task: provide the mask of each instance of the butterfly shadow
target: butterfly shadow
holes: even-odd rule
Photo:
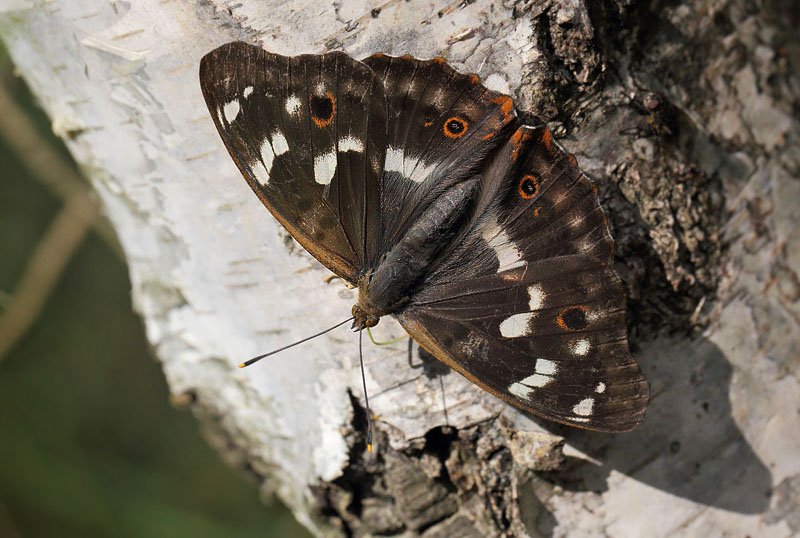
[[[603,434],[555,425],[536,419],[543,427],[566,438],[567,443],[592,459],[569,457],[561,470],[549,474],[547,479],[567,490],[602,492],[608,490],[608,480],[612,470],[676,496],[707,505],[745,514],[762,513],[768,509],[771,492],[772,475],[755,453],[734,420],[729,397],[732,367],[720,349],[708,339],[656,341],[637,355],[637,360],[651,384],[651,398],[644,422],[634,431],[623,434]]]

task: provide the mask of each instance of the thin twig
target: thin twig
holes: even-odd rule
[[[63,270],[90,229],[98,214],[96,204],[85,191],[74,194],[53,221],[31,256],[20,280],[15,287],[10,304],[0,317],[0,360],[27,331],[37,318]]]
[[[28,116],[16,102],[3,84],[0,85],[0,136],[14,151],[25,167],[37,181],[66,203],[78,192],[89,193],[89,188],[67,160],[53,148],[50,142],[41,135]],[[120,259],[124,260],[124,254],[117,240],[115,233],[104,219],[95,219],[93,226],[95,231]],[[98,205],[93,199],[92,204]]]

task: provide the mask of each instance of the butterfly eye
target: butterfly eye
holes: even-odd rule
[[[445,122],[444,127],[444,134],[450,138],[458,138],[464,135],[468,129],[468,125],[466,121],[460,118],[456,117],[451,117]]]
[[[538,193],[539,187],[538,183],[535,177],[531,175],[526,175],[521,178],[518,187],[518,191],[520,195],[524,199],[531,199]]]
[[[558,315],[557,320],[558,325],[565,330],[574,331],[579,331],[584,329],[587,327],[588,323],[586,315],[588,311],[587,307],[583,306],[576,306],[563,309]]]
[[[325,96],[319,97],[321,96],[309,95],[309,102],[311,117],[317,127],[321,128],[330,124],[336,112],[335,100],[331,92],[327,92]]]

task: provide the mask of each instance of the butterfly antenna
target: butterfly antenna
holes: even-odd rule
[[[366,409],[368,425],[367,426],[367,451],[372,453],[372,439],[373,431],[371,410],[370,410],[366,385],[364,367],[363,363],[362,342],[363,331],[359,331],[359,357],[360,361],[362,382],[365,398]]]
[[[269,356],[273,355],[290,348],[322,335],[327,333],[340,326],[353,320],[354,316],[316,334],[304,338],[293,343],[259,356],[250,359],[238,365],[240,369],[249,366],[258,361]]]

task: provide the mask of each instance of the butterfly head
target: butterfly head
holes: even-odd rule
[[[358,304],[353,305],[352,310],[352,314],[354,318],[351,328],[356,331],[358,331],[376,326],[378,324],[380,317],[372,313],[361,305],[360,299]]]

